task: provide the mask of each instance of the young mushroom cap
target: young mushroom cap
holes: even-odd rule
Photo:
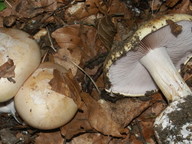
[[[26,81],[17,94],[14,98],[16,110],[21,118],[28,124],[33,127],[35,128],[47,130],[57,128],[65,124],[71,120],[75,114],[77,110],[77,105],[71,97],[70,98],[72,91],[68,90],[68,85],[65,83],[62,84],[62,90],[65,90],[65,94],[63,94],[59,93],[52,89],[52,85],[51,87],[50,82],[54,77],[54,71],[56,70],[63,74],[66,73],[66,69],[65,69],[59,65],[51,63],[42,63],[37,69]],[[75,88],[76,87],[72,88],[74,90]]]
[[[147,56],[151,59],[160,58],[159,52],[156,51],[161,51],[163,56],[159,64],[154,64],[155,66],[159,65],[159,69],[162,70],[166,67],[165,63],[168,61],[172,61],[174,65],[178,71],[181,64],[185,63],[191,56],[192,34],[191,30],[192,26],[192,16],[184,14],[171,14],[160,17],[154,19],[147,22],[141,26],[139,28],[132,37],[128,38],[124,45],[116,48],[112,51],[106,60],[104,70],[106,74],[108,85],[106,86],[106,90],[113,93],[121,94],[127,96],[142,96],[146,94],[146,92],[152,91],[156,91],[160,84],[155,80],[156,74],[152,74],[145,64],[144,60],[146,55],[150,53],[154,53],[153,56]],[[167,95],[168,100],[172,100],[172,97]],[[163,76],[164,78],[164,72],[160,72]],[[163,55],[167,52],[166,56]],[[163,91],[163,88],[159,88]],[[166,59],[167,56],[169,60]],[[156,60],[153,61],[156,62]]]
[[[0,102],[4,102],[10,99],[15,96],[15,95],[23,83],[38,66],[40,63],[41,56],[39,47],[35,41],[31,37],[30,39],[30,35],[20,30],[14,29],[12,29],[0,28],[0,78]]]

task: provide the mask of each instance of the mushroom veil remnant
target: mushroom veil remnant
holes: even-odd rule
[[[12,29],[0,28],[0,102],[4,102],[10,99],[15,96],[17,92],[23,83],[38,66],[40,63],[41,56],[39,47],[35,41],[31,37],[30,39],[30,35],[20,30],[14,29]]]
[[[105,72],[108,83],[106,90],[113,93],[121,94],[127,96],[143,96],[147,92],[156,90],[158,87],[162,92],[170,104],[160,116],[155,120],[155,131],[160,143],[167,143],[172,142],[177,143],[181,142],[192,141],[192,130],[190,130],[192,123],[191,109],[185,110],[184,105],[191,102],[192,93],[190,89],[186,84],[178,72],[180,65],[188,61],[192,56],[192,16],[185,14],[169,14],[154,19],[147,22],[140,26],[136,32],[125,42],[123,46],[119,46],[112,51],[106,60],[105,65]],[[185,119],[185,121],[178,123],[181,121],[172,117],[174,111],[178,111],[180,115],[176,115],[179,117]]]

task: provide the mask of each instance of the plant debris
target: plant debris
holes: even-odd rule
[[[13,60],[9,58],[4,64],[0,66],[0,78],[6,78],[11,82],[15,83],[15,80],[13,79],[15,76],[15,71],[14,73],[15,67]]]

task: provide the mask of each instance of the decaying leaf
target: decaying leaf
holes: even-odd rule
[[[68,124],[63,126],[62,128],[61,126],[61,132],[64,137],[69,140],[70,139],[71,139],[75,136],[79,135],[83,133],[90,132],[96,132],[91,126],[88,120],[88,110],[86,106],[84,105],[82,105],[80,109],[81,109],[75,116]]]
[[[131,123],[130,128],[132,129],[131,132],[131,137],[130,142],[132,143],[136,143],[137,140],[137,143],[145,143],[156,144],[154,131],[153,130],[153,124],[156,117],[161,113],[164,108],[165,110],[166,105],[167,105],[160,95],[158,94],[156,94],[154,99],[151,106],[146,109],[143,113]]]
[[[108,3],[108,15],[113,15],[122,16],[120,17],[124,19],[128,19],[132,18],[133,14],[132,10],[128,7],[130,6],[127,6],[125,2],[117,0],[111,0],[110,3],[109,5]]]
[[[82,44],[81,40],[79,36],[80,31],[79,30],[79,25],[70,25],[72,26],[68,26],[58,29],[52,33],[52,36],[56,41],[60,47],[60,48],[56,54],[54,56],[55,62],[63,66],[67,69],[72,71],[73,75],[77,75],[76,74],[78,68],[71,62],[73,62],[78,65],[79,65],[81,60],[82,54],[81,50]]]
[[[35,140],[35,144],[63,144],[65,140],[62,136],[60,132],[58,131],[54,131],[56,132],[48,132],[44,133],[44,132],[39,133]]]
[[[152,3],[150,5],[152,12],[154,11],[158,11],[161,7],[161,6],[163,3],[163,1],[159,0],[153,0],[149,3]]]
[[[150,100],[144,101],[137,99],[128,98],[124,98],[119,100],[114,103],[102,100],[103,101],[99,101],[101,107],[105,109],[106,110],[108,114],[110,114],[112,119],[122,127],[126,127],[133,119],[141,114],[145,109],[151,105],[150,102],[151,104]]]
[[[72,25],[57,29],[57,30],[52,33],[52,36],[56,41],[60,48],[54,56],[54,58],[55,62],[63,66],[67,69],[71,69],[73,75],[75,76],[77,72],[78,68],[77,65],[84,62],[93,57],[103,49],[98,49],[98,47],[96,43],[96,32],[94,28],[93,27],[76,24],[74,25]]]
[[[103,12],[105,13],[107,9],[106,10],[106,6],[102,0],[87,0],[83,2],[81,1],[82,2],[77,2],[77,3],[69,7],[66,11],[65,15],[65,19],[69,20],[67,21],[79,20],[92,15],[96,15],[99,12]]]
[[[170,1],[166,1],[166,6],[169,7],[173,7],[181,0],[168,0]]]
[[[99,133],[87,133],[83,134],[77,137],[73,138],[74,139],[67,143],[68,144],[107,144],[111,141],[111,137],[102,135]]]
[[[98,19],[97,32],[100,39],[104,44],[107,48],[109,51],[111,48],[113,43],[113,39],[116,33],[116,28],[113,22],[112,21],[112,16],[106,16],[104,17],[99,20]]]
[[[16,21],[16,16],[11,15],[6,17],[3,19],[3,25],[9,27],[10,27],[14,25]]]
[[[182,65],[181,66],[181,74],[183,78],[190,88],[191,86],[192,88],[192,59],[190,59],[185,66],[184,64]]]
[[[174,13],[181,13],[188,14],[192,14],[192,2],[189,0],[181,0],[174,8],[171,12]],[[179,0],[175,0],[177,1]]]
[[[13,79],[15,76],[15,71],[14,73],[15,67],[14,63],[12,59],[8,59],[8,61],[4,63],[4,64],[0,66],[0,78],[6,78],[11,82],[15,83],[15,80]]]
[[[171,20],[166,20],[166,21],[170,27],[171,28],[171,32],[176,38],[182,31],[182,26],[177,24]]]
[[[124,134],[128,132],[128,129],[127,129],[123,127],[115,121],[112,118],[109,112],[105,109],[96,101],[88,95],[87,94],[84,94],[83,96],[82,94],[82,98],[88,108],[88,116],[89,122],[93,128],[102,133],[106,135],[111,135],[117,137],[124,137],[123,133]]]
[[[2,143],[8,144],[15,143],[20,139],[16,138],[16,137],[13,133],[9,128],[3,128],[5,129],[1,129],[0,132],[0,139],[1,139],[0,143],[1,143],[4,144]]]
[[[78,84],[77,81],[74,80],[70,71],[66,72],[67,73],[62,73],[55,69],[54,69],[53,73],[54,77],[53,78],[49,83],[51,85],[52,89],[53,90],[64,95],[69,97],[73,99],[76,104],[80,107],[81,103],[80,93],[80,89]]]
[[[24,0],[26,1],[20,0],[18,0],[13,3],[12,2],[11,14],[14,15],[15,15],[21,18],[21,17],[24,18],[31,18],[37,16],[37,15],[42,13],[46,11],[55,10],[57,8],[57,4],[56,0],[39,0],[35,1],[31,0]]]

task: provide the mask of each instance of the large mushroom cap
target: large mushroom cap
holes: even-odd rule
[[[8,100],[15,96],[15,95],[23,83],[38,66],[40,63],[41,56],[39,47],[35,41],[26,33],[20,30],[14,29],[12,29],[0,28],[0,81],[0,102],[3,102]]]
[[[135,32],[133,36],[126,41],[123,46],[120,46],[114,49],[113,50],[108,57],[105,63],[105,71],[108,82],[106,90],[110,92],[121,94],[127,96],[140,96],[144,95],[148,91],[157,90],[157,86],[144,66],[138,61],[146,54],[143,50],[141,45],[143,41],[145,45],[152,48],[159,47],[165,47],[175,67],[179,70],[181,64],[187,61],[191,57],[192,53],[192,31],[191,33],[192,25],[192,16],[184,14],[170,14],[162,17],[151,20],[139,27],[139,29]],[[176,32],[172,31],[176,29]],[[169,20],[171,23],[170,25]]]
[[[61,87],[62,91],[65,91],[65,94],[63,94],[59,93],[52,89],[52,85],[51,87],[50,82],[54,77],[54,71],[56,70],[63,74],[67,73],[65,69],[59,65],[51,63],[42,63],[36,70],[26,81],[20,89],[17,94],[14,98],[16,110],[23,120],[28,124],[33,127],[40,129],[46,129],[44,130],[57,128],[65,124],[71,120],[75,114],[77,110],[77,105],[71,97],[74,93],[70,90],[73,88],[74,92],[76,87],[69,87],[68,83],[62,83]]]

